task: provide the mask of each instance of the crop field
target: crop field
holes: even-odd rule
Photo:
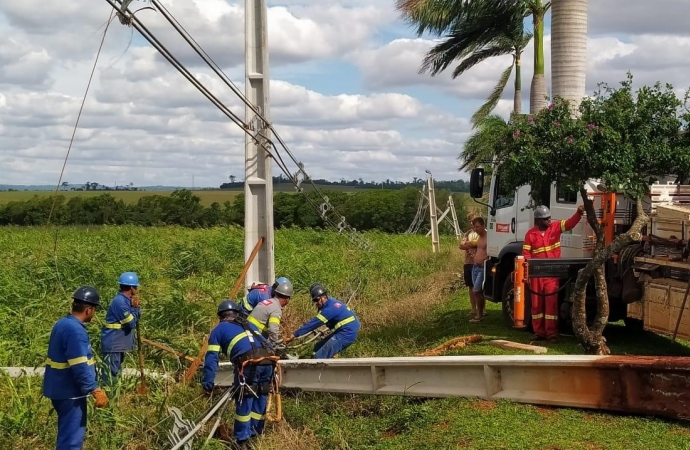
[[[126,227],[59,228],[55,245],[55,228],[5,228],[0,234],[0,256],[4,264],[0,276],[0,366],[42,366],[52,323],[68,311],[71,292],[81,284],[94,284],[107,301],[115,295],[117,275],[126,270],[137,271],[142,279],[142,335],[194,356],[213,321],[216,303],[228,294],[243,265],[243,230],[232,228],[197,230],[174,227],[146,228]],[[255,450],[340,449],[596,449],[690,449],[690,427],[683,422],[469,399],[426,400],[413,398],[295,393],[283,397],[284,422],[269,425],[265,436],[254,443]],[[458,275],[462,261],[453,238],[442,238],[442,254],[432,255],[427,237],[367,233],[375,248],[361,251],[337,233],[286,229],[276,232],[276,273],[291,278],[298,291],[285,312],[283,331],[291,331],[314,313],[306,291],[313,281],[323,282],[336,297],[349,299],[363,322],[360,339],[341,356],[410,356],[460,335],[482,333],[487,340],[497,338],[526,342],[527,334],[504,327],[499,305],[490,305],[488,318],[479,325],[469,324],[469,304]],[[137,378],[126,378],[108,392],[112,403],[104,410],[94,410],[90,402],[86,450],[135,450],[168,448],[166,433],[173,426],[165,408],[179,406],[186,418],[196,421],[210,403],[196,382],[187,387],[170,380],[147,379],[150,392],[145,397],[135,394]],[[11,379],[0,374],[0,449],[45,450],[54,448],[56,418],[47,399],[41,397],[41,378]],[[614,324],[606,332],[613,353],[690,355],[690,347],[650,333],[632,333]],[[173,356],[145,346],[146,368],[180,375],[188,365]],[[482,341],[448,354],[509,354]],[[572,337],[549,349],[551,354],[581,353]],[[97,356],[103,309],[88,327]],[[206,449],[228,448],[220,440],[212,440]],[[136,369],[136,353],[127,357],[125,366]],[[202,448],[203,438],[199,438],[193,448]],[[224,415],[231,428],[232,413]]]

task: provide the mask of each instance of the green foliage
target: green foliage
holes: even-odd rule
[[[487,100],[473,116],[472,121],[475,126],[494,109],[500,99],[514,68],[518,65],[522,54],[532,38],[532,34],[524,31],[525,6],[520,2],[509,0],[482,0],[467,2],[439,0],[398,0],[397,7],[406,21],[416,27],[420,36],[426,31],[444,39],[426,53],[419,72],[428,72],[434,76],[444,71],[455,62],[459,62],[451,74],[454,79],[486,59],[509,55],[513,57],[512,64],[502,72],[495,87]],[[515,80],[515,92],[521,91],[521,78],[518,73]]]
[[[506,136],[511,126],[501,117],[497,115],[491,115],[481,120],[477,125],[476,130],[465,143],[459,159],[461,161],[460,170],[473,169],[479,166],[491,167],[493,160],[496,155],[501,154],[506,145],[507,140]]]
[[[218,226],[241,226],[244,222],[244,194],[237,195],[232,201],[225,201],[223,206],[216,202],[205,208],[200,197],[187,190],[178,190],[168,196],[162,195],[143,196],[134,204],[129,204],[108,194],[90,197],[72,197],[67,202],[63,196],[57,197],[51,223],[62,225],[134,225],[153,226],[176,225],[191,228],[198,228]],[[324,191],[332,206],[347,218],[351,226],[361,231],[376,230],[392,233],[402,233],[409,227],[415,216],[419,199],[419,190],[410,187],[398,190],[364,190],[353,193],[338,191]],[[279,192],[274,195],[274,223],[276,228],[292,227],[325,229],[329,227],[318,212],[323,200],[316,192],[310,191],[303,195]],[[0,207],[0,225],[45,225],[53,202],[53,197],[35,197],[25,201],[14,201]],[[461,227],[466,227],[464,197],[456,193],[454,200]],[[449,182],[439,182],[436,191],[438,207],[445,205],[450,192],[443,187]],[[180,252],[180,270],[185,271],[184,265],[191,261],[189,253],[195,251],[191,248],[188,253]],[[440,231],[452,231],[447,227],[442,227]]]
[[[679,108],[682,104],[669,84],[664,87],[659,83],[641,88],[633,93],[631,74],[617,89],[605,84],[591,97],[582,101],[579,117],[572,116],[565,101],[557,98],[553,105],[533,117],[519,117],[503,135],[504,148],[499,150],[501,178],[508,185],[516,188],[523,185],[542,186],[557,182],[578,190],[588,179],[600,179],[612,190],[636,200],[648,192],[649,183],[666,175],[674,175],[685,179],[690,173],[690,149],[686,138],[681,132],[685,122]]]
[[[0,256],[4,263],[0,278],[0,365],[41,365],[44,361],[50,327],[68,309],[71,290],[85,281],[97,285],[106,301],[115,295],[117,277],[123,270],[137,270],[143,283],[141,293],[144,311],[141,324],[144,337],[170,344],[173,348],[195,356],[210,327],[218,300],[227,295],[243,266],[243,232],[235,228],[192,229],[180,227],[151,228],[126,226],[118,227],[61,227],[56,254],[53,250],[54,229],[9,227],[0,234]],[[486,449],[566,448],[649,449],[663,441],[665,448],[686,448],[688,427],[653,418],[626,417],[566,409],[545,409],[527,405],[458,398],[430,400],[399,396],[370,396],[311,393],[284,394],[283,399],[285,422],[279,425],[268,424],[266,436],[252,443],[256,450],[466,448]],[[364,323],[358,341],[344,353],[344,357],[387,356],[411,356],[457,336],[477,333],[477,326],[469,323],[469,305],[465,290],[458,294],[456,272],[461,263],[454,238],[442,239],[442,254],[431,254],[428,238],[369,232],[365,237],[374,243],[374,252],[353,248],[347,239],[335,233],[289,228],[276,232],[276,272],[291,278],[298,289],[283,318],[294,326],[315,313],[306,291],[314,279],[322,282],[339,298],[347,297],[351,283],[362,281],[352,305]],[[189,385],[147,377],[149,394],[140,397],[134,393],[138,377],[126,378],[108,392],[111,400],[109,408],[94,410],[90,399],[86,450],[132,450],[168,448],[166,433],[173,427],[166,407],[180,407],[185,418],[196,421],[210,405],[196,382]],[[0,449],[47,450],[55,448],[56,418],[49,401],[41,396],[41,378],[11,379],[0,375]],[[607,328],[607,340],[617,353],[661,355],[688,355],[687,345],[650,333],[632,335],[619,325]],[[489,316],[480,324],[484,341],[455,351],[451,354],[515,354],[488,344],[491,338],[527,342],[527,333],[505,327],[498,304],[488,304]],[[147,369],[172,372],[184,370],[188,364],[150,347],[144,346]],[[174,275],[175,258],[182,252],[191,252],[194,269]],[[566,338],[548,352],[569,355],[581,352],[573,338]],[[97,357],[104,310],[93,323],[87,325]],[[135,369],[137,359],[128,354],[124,366]],[[213,439],[206,450],[228,448]],[[224,414],[224,425],[232,426],[232,410]],[[201,449],[204,438],[198,438],[193,448]],[[546,430],[536,437],[534,429]]]

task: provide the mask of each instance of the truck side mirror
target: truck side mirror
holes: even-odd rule
[[[480,198],[483,196],[484,186],[484,168],[476,168],[472,170],[470,178],[470,197],[474,199]]]

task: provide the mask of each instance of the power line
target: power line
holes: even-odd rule
[[[190,82],[220,110],[248,135],[259,143],[274,160],[279,168],[295,186],[296,190],[303,194],[308,203],[317,211],[325,222],[338,230],[341,234],[346,231],[349,238],[358,245],[368,248],[372,245],[346,222],[345,217],[335,211],[330,203],[328,197],[323,194],[304,170],[303,164],[297,160],[272,125],[245,96],[207,53],[166,8],[156,0],[151,1],[166,19],[199,56],[244,103],[248,107],[257,115],[271,131],[282,148],[299,169],[295,174],[291,173],[287,165],[280,154],[280,150],[271,139],[265,138],[267,142],[262,142],[253,131],[252,127],[246,123],[217,98],[178,61],[169,51],[148,29],[134,13],[127,14],[128,3],[123,4],[124,8],[118,5],[123,0],[106,0],[119,14],[122,23],[132,26]],[[319,205],[305,193],[301,185],[304,180],[309,181],[313,189],[323,202]]]

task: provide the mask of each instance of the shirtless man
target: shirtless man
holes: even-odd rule
[[[460,243],[459,248],[465,251],[465,257],[463,271],[463,276],[465,284],[468,288],[471,307],[471,315],[473,319],[477,314],[477,308],[475,295],[473,290],[472,275],[472,270],[474,266],[474,258],[476,251],[476,245],[479,238],[478,234],[471,228],[464,236]],[[477,217],[475,214],[471,213],[467,215],[470,223]]]
[[[477,315],[469,321],[472,323],[478,323],[482,321],[485,315],[485,298],[483,292],[484,270],[484,262],[488,259],[487,248],[487,233],[485,227],[485,220],[481,217],[475,217],[472,221],[472,227],[479,237],[476,243],[476,252],[474,258],[474,265],[472,269],[472,281],[477,310]]]

